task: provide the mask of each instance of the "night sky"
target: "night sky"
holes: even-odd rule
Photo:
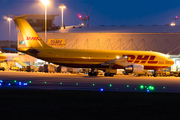
[[[51,5],[48,5],[48,14],[61,14],[61,10],[57,7],[63,4],[67,7],[64,11],[64,23],[67,25],[77,25],[82,22],[78,17],[77,14],[84,16],[83,11],[88,15],[90,7],[92,2],[93,4],[92,9],[90,17],[90,24],[94,26],[107,25],[105,26],[114,25],[152,25],[156,24],[157,25],[161,25],[170,24],[176,16],[180,16],[180,0],[49,0]],[[0,32],[0,40],[9,40],[8,21],[4,19],[3,20],[3,16],[8,16],[8,14],[18,15],[27,14],[44,14],[44,5],[38,0],[0,0],[0,17],[1,15],[0,24],[1,27]],[[15,27],[14,22],[12,22],[11,27],[11,39],[16,41],[17,35],[17,31]],[[56,17],[55,22],[56,26],[61,24],[61,17]],[[180,23],[180,21],[177,21],[178,26]]]

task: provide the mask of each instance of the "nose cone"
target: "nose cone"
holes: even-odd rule
[[[171,58],[172,65],[175,63]]]
[[[168,59],[168,61],[166,61],[166,65],[167,63],[169,67],[173,65],[175,63],[172,59]]]
[[[7,58],[6,54],[5,56],[4,54],[4,60],[8,59]]]

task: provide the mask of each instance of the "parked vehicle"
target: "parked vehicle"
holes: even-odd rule
[[[162,72],[162,74],[160,75],[165,76],[170,76],[170,72],[169,69],[163,69]]]
[[[4,71],[6,69],[2,66],[0,66],[0,70]]]
[[[79,73],[79,68],[74,68],[68,67],[67,71],[70,73]]]
[[[172,71],[174,72],[170,72],[170,74],[171,76],[180,77],[180,71]],[[180,69],[179,68],[179,70],[180,70]]]
[[[39,66],[39,72],[44,72],[44,66]]]
[[[20,71],[27,71],[27,68],[25,67],[21,68],[20,67]]]
[[[34,72],[35,66],[27,66],[27,72]]]
[[[55,73],[55,67],[53,65],[49,64],[45,64],[44,67],[44,72],[48,73],[48,72],[52,73],[51,72]]]
[[[116,75],[123,75],[123,73],[124,69],[117,69],[116,71]]]
[[[16,66],[14,66],[10,68],[12,69],[10,70],[20,71],[20,68]]]
[[[63,67],[62,65],[61,69],[61,73],[67,73],[67,67]]]

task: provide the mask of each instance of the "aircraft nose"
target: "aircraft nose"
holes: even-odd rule
[[[176,62],[171,59],[172,63],[172,65]]]
[[[7,59],[7,57],[8,56],[4,55],[4,58]]]

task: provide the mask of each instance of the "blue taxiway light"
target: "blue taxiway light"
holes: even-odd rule
[[[27,83],[22,84],[25,86],[26,86],[29,84]]]
[[[101,87],[100,92],[103,92],[105,90],[102,88]]]
[[[22,84],[20,81],[19,83],[20,87]]]

